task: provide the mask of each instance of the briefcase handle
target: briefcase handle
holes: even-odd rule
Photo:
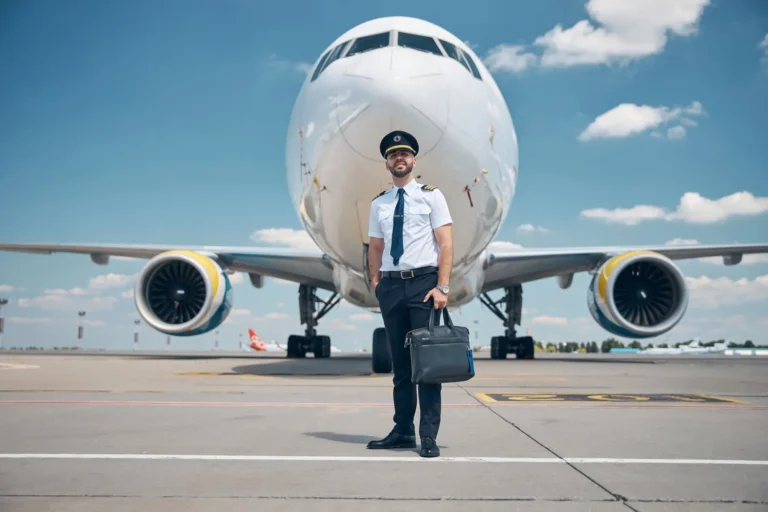
[[[448,329],[453,329],[454,325],[448,313],[447,307],[441,308],[442,310],[444,323],[450,328]],[[428,329],[430,333],[434,333],[434,318],[435,316],[433,311],[429,317]]]

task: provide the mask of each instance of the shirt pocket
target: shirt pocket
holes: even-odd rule
[[[429,205],[422,203],[418,203],[408,206],[406,214],[406,218],[409,225],[418,228],[427,227],[431,225],[430,217],[432,210]]]
[[[394,212],[392,208],[386,207],[379,210],[377,216],[380,227],[385,236],[385,241],[390,241],[393,231]]]

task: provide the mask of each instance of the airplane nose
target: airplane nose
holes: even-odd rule
[[[438,56],[404,48],[387,48],[362,55],[344,71],[342,83],[337,92],[335,110],[340,131],[348,144],[359,154],[374,161],[382,161],[379,146],[382,137],[393,130],[403,130],[409,132],[418,140],[420,148],[419,157],[426,155],[437,145],[448,123],[448,91],[440,69]]]

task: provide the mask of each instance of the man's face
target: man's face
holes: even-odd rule
[[[415,159],[412,153],[406,150],[397,150],[388,154],[386,161],[386,167],[395,177],[403,177],[408,175],[412,170],[415,164]]]

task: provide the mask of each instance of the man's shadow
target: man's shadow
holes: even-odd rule
[[[368,442],[379,439],[379,437],[368,436],[364,435],[348,434],[329,432],[305,432],[304,435],[310,436],[321,439],[350,444],[359,444],[365,446]],[[418,453],[420,449],[419,443],[417,438],[417,446],[414,448],[399,448],[383,450],[371,450],[374,451],[410,451]]]

